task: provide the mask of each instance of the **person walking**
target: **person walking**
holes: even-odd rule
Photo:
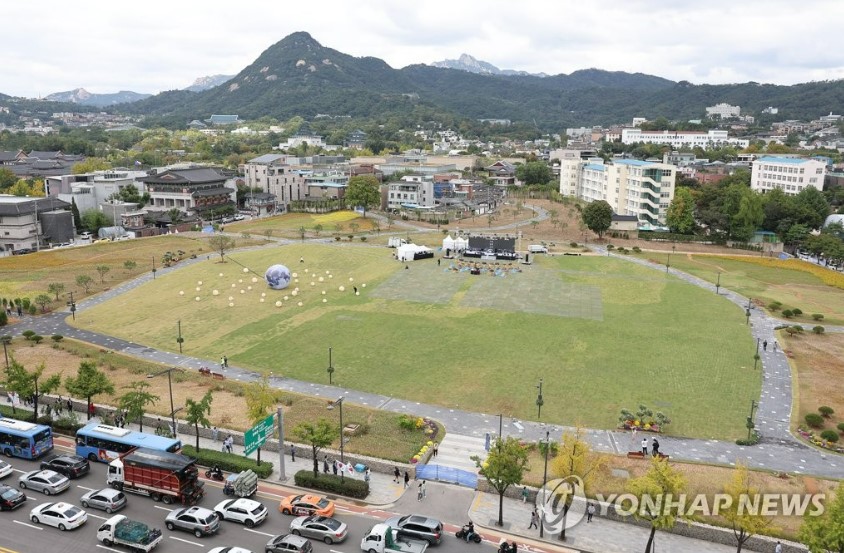
[[[228,361],[227,356],[223,356],[223,364],[224,368],[228,369]]]
[[[417,500],[417,501],[421,501],[423,497],[423,483],[421,480],[418,485]]]
[[[641,444],[643,455],[647,456],[648,454],[648,442],[647,437],[643,438]]]
[[[335,459],[332,464],[332,468],[334,476],[338,475],[338,461]]]
[[[219,433],[218,429],[215,425],[212,429],[211,433],[212,441],[216,443],[218,439],[218,433]]]
[[[778,343],[775,341],[774,340],[773,347],[773,352],[776,353],[777,353],[778,349]]]
[[[763,340],[763,351],[767,351],[767,347],[768,343],[766,339],[764,342]]]
[[[95,405],[91,401],[88,405],[88,417],[89,419],[95,416],[96,414],[96,410]]]
[[[652,440],[652,455],[656,458],[659,454],[659,449],[660,445],[656,437],[655,436]]]
[[[409,486],[409,482],[410,478],[409,473],[410,472],[406,471],[404,473],[404,487],[406,490]]]
[[[531,513],[530,518],[530,524],[528,528],[528,529],[537,528],[538,530],[538,524],[539,518],[536,509],[534,508]]]
[[[521,492],[523,503],[526,503],[529,497],[529,492],[525,485],[524,487],[523,485]]]
[[[71,398],[68,398],[67,401],[67,410],[70,412],[74,411],[73,410],[73,403]]]
[[[221,370],[224,370],[225,368],[225,357],[221,357],[220,362],[220,366]]]
[[[296,450],[295,445],[291,443],[290,446],[291,461],[295,463],[296,459]]]
[[[371,476],[371,472],[368,466],[365,470],[364,475],[364,479],[366,483],[370,482]]]
[[[230,434],[226,439],[226,450],[229,454],[233,453],[233,438]]]
[[[591,523],[596,510],[595,504],[591,502],[590,501],[587,507],[587,523]]]
[[[433,446],[433,457],[437,457],[438,455],[438,442],[435,442]]]
[[[327,455],[324,456],[323,465],[323,473],[328,475],[329,471],[329,463]]]
[[[394,467],[394,482],[396,483],[400,483],[401,472],[400,471],[398,467]]]
[[[783,549],[782,545],[780,541],[777,541],[775,548],[775,553],[782,553]]]

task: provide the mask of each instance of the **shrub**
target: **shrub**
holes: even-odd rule
[[[36,334],[37,335],[32,336],[31,339],[35,344],[40,344],[41,341],[43,341],[44,337]]]
[[[550,448],[548,452],[548,456],[555,457],[558,453],[559,447],[557,442],[550,442]],[[548,448],[548,444],[545,442],[538,442],[537,446],[540,454],[543,458],[546,454],[546,449]]]
[[[210,449],[202,449],[198,451],[192,446],[184,445],[182,451],[183,454],[197,459],[197,464],[202,466],[211,467],[215,465],[219,466],[222,470],[230,472],[241,472],[248,469],[252,470],[257,474],[259,478],[268,478],[272,473],[273,467],[273,463],[266,461],[262,461],[259,467],[256,463],[256,461],[242,456],[238,454],[232,454]]]
[[[754,430],[751,434],[751,437],[748,439],[743,438],[741,439],[737,439],[735,443],[741,446],[750,446],[758,444],[761,438],[760,432]]]
[[[838,433],[832,430],[826,430],[820,433],[820,437],[824,440],[828,442],[833,443],[838,442],[839,438]]]
[[[24,311],[29,311],[29,310],[31,306],[31,300],[27,297],[26,297],[21,300],[21,305]]]
[[[799,316],[803,314],[802,310],[798,308],[794,308],[793,307],[792,312],[795,316]]]
[[[36,332],[32,330],[27,330],[22,333],[22,334],[25,339],[29,341],[32,337],[36,335]]]
[[[29,306],[28,313],[31,315],[36,315],[37,313],[37,309],[35,305],[33,304]]]
[[[606,249],[610,251],[614,249],[614,246],[612,244],[608,244],[606,247]]]
[[[819,313],[816,313],[811,315],[812,319],[816,321],[820,321],[824,319],[824,315]]]
[[[812,332],[818,335],[820,335],[824,333],[826,329],[822,326],[818,325],[813,327]]]
[[[830,418],[830,416],[835,413],[834,412],[833,408],[832,408],[828,406],[820,406],[818,409],[819,413],[825,418]]]
[[[416,429],[416,420],[415,418],[405,414],[398,416],[398,423],[399,427],[405,430],[411,431]]]
[[[4,326],[8,324],[8,317],[5,311],[0,311],[0,326]]]
[[[813,428],[822,428],[824,423],[823,417],[816,413],[810,413],[805,416],[805,420],[808,425]]]
[[[579,246],[577,242],[570,242],[570,244],[569,244],[571,248],[577,248]]]
[[[793,311],[788,309],[782,311],[782,315],[786,318],[792,318],[794,315]]]
[[[844,422],[840,422],[842,423],[838,423],[837,427],[839,431],[844,432]]]
[[[366,236],[361,236],[360,239],[361,242],[366,242],[367,238]]]
[[[295,484],[299,486],[359,499],[367,497],[369,493],[369,483],[362,480],[351,478],[347,478],[341,479],[339,476],[333,475],[320,474],[315,477],[313,471],[305,470],[301,470],[295,473],[294,478]]]
[[[51,336],[51,339],[56,343],[58,343],[62,341],[63,340],[63,336],[59,334],[55,334]]]
[[[335,240],[335,241],[339,241],[341,240],[341,236],[337,235],[334,236]]]
[[[632,249],[634,253],[641,253],[641,248],[637,246],[634,246]]]
[[[778,311],[782,306],[781,302],[775,301],[772,302],[768,304],[768,309],[771,311]]]

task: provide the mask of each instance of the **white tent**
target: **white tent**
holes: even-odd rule
[[[450,235],[447,235],[443,240],[442,244],[442,248],[444,251],[447,250],[454,250],[455,248],[455,242]]]
[[[461,237],[458,237],[458,238],[454,240],[454,247],[455,251],[459,251],[458,252],[466,250],[468,246],[468,240],[465,239]]]
[[[414,255],[418,252],[430,252],[431,250],[427,247],[414,244],[406,244],[397,248],[397,259],[400,261],[414,261]]]

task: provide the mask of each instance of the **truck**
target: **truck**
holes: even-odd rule
[[[549,250],[548,250],[547,246],[540,244],[535,244],[533,245],[529,245],[528,251],[535,254],[538,253],[543,253],[547,254]]]
[[[388,247],[393,248],[397,248],[408,243],[406,239],[397,237],[390,237],[388,240]]]
[[[148,496],[155,501],[162,501],[166,504],[177,502],[187,505],[195,505],[204,496],[203,483],[198,480],[198,470],[196,466],[196,460],[185,455],[143,448],[137,448],[109,463],[107,482],[111,487],[119,490]]]
[[[97,530],[97,540],[101,541],[107,547],[114,545],[123,545],[134,551],[148,552],[155,548],[163,539],[161,530],[151,528],[139,521],[134,521],[123,515],[114,515],[103,523]]]
[[[250,497],[256,493],[258,480],[257,474],[251,470],[247,470],[239,473],[232,473],[226,479],[223,490],[225,495],[234,495],[238,497]]]
[[[379,523],[372,526],[361,541],[361,550],[367,553],[388,553],[392,552],[407,553],[424,553],[428,546],[428,542],[423,540],[410,539],[405,537],[400,537],[397,530],[386,524]]]

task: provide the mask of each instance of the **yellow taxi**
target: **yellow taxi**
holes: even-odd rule
[[[335,511],[335,505],[333,501],[321,496],[306,494],[289,496],[282,499],[279,505],[279,510],[282,514],[300,516],[318,515],[328,517],[333,516]]]

